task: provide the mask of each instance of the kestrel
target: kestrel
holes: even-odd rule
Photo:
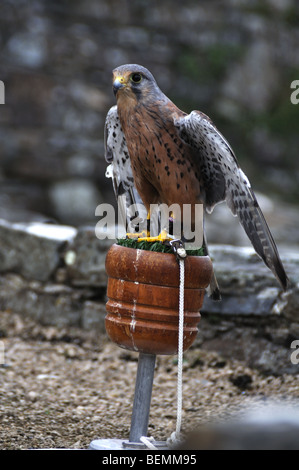
[[[210,214],[216,204],[225,200],[233,215],[237,216],[256,252],[276,277],[284,290],[287,288],[288,280],[275,243],[248,179],[240,167],[233,151],[228,142],[217,129],[209,117],[197,110],[187,114],[178,108],[159,88],[152,74],[144,67],[134,64],[128,64],[113,69],[113,90],[117,100],[117,106],[112,106],[107,115],[105,129],[106,160],[113,163],[113,178],[115,195],[130,194],[129,200],[134,202],[140,198],[148,212],[151,204],[193,204],[203,204],[205,210]],[[215,299],[220,298],[219,289],[214,275],[210,287],[211,296]],[[204,247],[208,255],[206,239],[204,234]]]

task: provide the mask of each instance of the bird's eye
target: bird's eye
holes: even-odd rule
[[[142,75],[139,73],[133,73],[131,76],[131,81],[134,83],[140,83],[142,79]]]

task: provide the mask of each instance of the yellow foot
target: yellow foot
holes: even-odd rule
[[[163,242],[167,240],[172,240],[172,237],[164,230],[162,230],[162,231],[158,236],[154,237],[150,237],[148,233],[147,236],[142,237],[138,237],[137,241],[139,242],[143,241],[152,242],[156,242],[158,241]]]

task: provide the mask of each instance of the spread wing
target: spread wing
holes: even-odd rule
[[[234,215],[238,216],[239,220],[257,253],[272,271],[285,290],[288,280],[271,233],[251,187],[248,179],[239,166],[235,156],[229,144],[206,115],[198,111],[192,111],[191,113],[176,120],[175,124],[178,129],[181,139],[192,148],[192,154],[196,155],[193,162],[198,167],[205,195],[205,206],[207,211],[211,212],[216,204],[225,200]]]
[[[105,153],[105,158],[109,165],[106,172],[106,176],[112,178],[114,192],[118,202],[119,215],[123,223],[127,225],[129,231],[134,230],[139,219],[146,219],[146,210],[138,193],[135,187],[131,166],[130,158],[125,137],[122,131],[117,111],[117,106],[113,106],[108,112],[106,117],[104,133]],[[131,221],[134,221],[134,228],[131,227]]]

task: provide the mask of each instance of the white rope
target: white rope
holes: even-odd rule
[[[184,326],[184,295],[185,273],[185,268],[184,259],[180,258],[179,261],[180,274],[179,297],[179,316],[178,339],[178,361],[177,384],[177,416],[176,429],[167,440],[167,444],[170,446],[175,444],[180,441],[181,426],[182,418],[182,379],[183,357],[183,348]],[[140,441],[150,449],[157,450],[157,447],[152,443],[156,441],[152,437],[141,436]]]
[[[149,437],[143,436],[141,438],[140,436],[140,441],[147,447],[150,449],[155,450],[157,450],[157,447],[151,442],[155,442],[154,438],[153,437]]]
[[[183,347],[184,325],[184,293],[185,271],[184,259],[181,258],[179,261],[180,273],[179,300],[179,320],[178,343],[178,361],[177,384],[177,414],[176,431],[172,433],[168,441],[169,445],[177,443],[180,439],[182,416],[182,379],[183,357]]]
[[[185,267],[183,258],[179,260],[180,267],[180,281],[179,304],[179,328],[178,351],[178,373],[177,396],[177,417],[176,432],[176,436],[178,439],[181,431],[182,411],[182,379],[183,357],[183,347],[184,325],[184,282],[185,278],[184,267]]]

